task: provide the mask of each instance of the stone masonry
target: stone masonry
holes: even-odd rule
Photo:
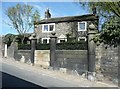
[[[103,44],[102,44],[98,46],[96,46],[96,71],[98,74],[102,74],[103,76],[101,77],[105,76],[104,77],[110,80],[113,80],[118,79],[118,47],[113,47],[113,46],[105,48],[107,47]]]
[[[44,19],[39,22],[34,23],[35,25],[34,31],[36,34],[38,41],[40,41],[42,37],[43,38],[50,38],[51,32],[42,32],[42,25],[45,24],[55,23],[55,29],[54,33],[55,32],[57,37],[59,38],[59,36],[63,35],[67,37],[67,34],[69,34],[71,38],[79,39],[77,38],[82,37],[86,37],[87,35],[88,28],[89,24],[94,23],[97,29],[98,27],[98,16],[93,15],[91,14],[87,14],[89,15],[75,16],[64,17],[52,18]],[[86,25],[86,31],[78,31],[78,22],[84,22],[88,23]]]

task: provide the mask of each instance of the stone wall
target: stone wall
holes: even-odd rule
[[[35,65],[41,66],[45,68],[48,68],[49,66],[50,56],[49,58],[50,52],[49,50],[35,50]],[[14,56],[15,60],[20,61],[27,63],[30,63],[31,51],[32,50],[18,50],[16,51]]]
[[[48,50],[35,50],[35,64],[44,68],[48,68],[49,67],[50,57],[50,51]]]
[[[62,23],[58,22],[60,23],[55,23],[55,32],[57,37],[58,37],[62,35],[66,36],[67,34],[71,34],[71,37],[75,37],[77,39],[79,37],[86,37],[87,35],[87,31],[78,31],[78,22],[76,21],[74,22],[60,22]],[[51,32],[42,32],[42,24],[39,25],[34,29],[37,37],[37,39],[44,38],[50,38],[51,34]],[[88,27],[91,22],[92,21],[86,21],[87,23],[87,29],[88,31]]]
[[[103,74],[104,77],[110,80],[115,79],[119,78],[118,77],[118,54],[119,56],[118,51],[118,47],[113,47],[113,46],[105,48],[107,47],[105,45],[101,44],[100,46],[96,46],[96,71],[99,75],[99,73]]]
[[[31,51],[29,50],[18,50],[16,51],[14,56],[15,60],[20,61],[22,61],[26,63],[30,63],[30,59]]]
[[[88,66],[88,62],[87,58],[88,60],[87,55],[87,50],[57,50],[56,53],[56,58],[57,58],[56,62],[58,67],[60,68],[64,68],[68,71],[66,72],[75,72],[79,74],[81,74],[87,71],[88,69],[87,70]]]

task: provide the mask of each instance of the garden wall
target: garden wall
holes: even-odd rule
[[[120,53],[118,51],[118,47],[112,47],[114,46],[105,47],[107,46],[102,44],[98,46],[96,46],[96,72],[99,73],[103,74],[104,77],[107,78],[111,80],[113,79],[117,79],[118,77],[118,62]]]

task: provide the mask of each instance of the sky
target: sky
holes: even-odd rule
[[[3,23],[1,24],[0,25],[0,35],[5,35],[9,33],[16,34],[18,34],[16,30],[8,25],[9,24],[6,24],[10,22],[9,18],[5,15],[5,10],[10,7],[14,6],[19,3],[20,4],[28,4],[32,6],[37,10],[38,10],[41,16],[41,18],[44,18],[44,13],[47,7],[48,8],[50,9],[50,14],[51,12],[52,17],[57,17],[72,16],[76,16],[80,15],[89,14],[88,10],[82,7],[77,3],[79,2],[0,2],[0,23]],[[33,31],[33,27],[30,31],[31,34]]]

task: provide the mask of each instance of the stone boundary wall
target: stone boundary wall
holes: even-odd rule
[[[14,56],[15,60],[25,62],[26,63],[30,63],[30,60],[31,50],[18,50],[16,51]]]
[[[50,51],[48,50],[35,50],[35,65],[41,66],[46,68],[47,67],[48,69],[49,65],[50,57],[49,58],[50,54]],[[32,50],[18,50],[16,51],[14,56],[15,60],[25,62],[26,63],[30,63],[31,51]]]
[[[104,79],[100,77],[102,77],[106,78],[110,80],[118,79],[118,69],[119,65],[118,67],[119,60],[118,62],[120,54],[119,53],[118,47],[108,47],[106,50],[106,46],[104,44],[100,44],[102,45],[96,46],[95,54],[96,52],[96,73],[98,74],[102,74],[102,76],[99,76],[99,79]],[[57,64],[58,62],[60,70],[62,70],[66,72],[69,72],[69,70],[74,71],[75,71],[80,74],[81,74],[86,71],[87,71],[88,65],[87,50],[56,50]],[[50,50],[35,50],[35,64],[41,66],[45,68],[47,68],[51,65],[49,65],[50,59]],[[15,52],[15,56],[14,54],[15,59],[19,61],[23,58],[25,58],[25,63],[30,62],[30,52],[32,51],[28,50],[17,50],[19,51]]]
[[[35,64],[40,66],[44,68],[48,68],[49,67],[50,57],[50,50],[35,50]]]
[[[102,74],[105,78],[110,79],[108,80],[118,79],[118,58],[119,60],[118,56],[120,55],[118,52],[118,47],[113,47],[113,46],[105,48],[107,47],[103,44],[102,44],[98,46],[96,46],[96,71],[98,74]]]
[[[77,72],[78,74],[82,74],[82,73],[87,71],[88,69],[88,61],[87,54],[87,50],[56,50],[56,60],[57,58],[56,62],[58,67],[60,68],[64,68],[68,71],[66,72],[74,71],[72,72]]]

